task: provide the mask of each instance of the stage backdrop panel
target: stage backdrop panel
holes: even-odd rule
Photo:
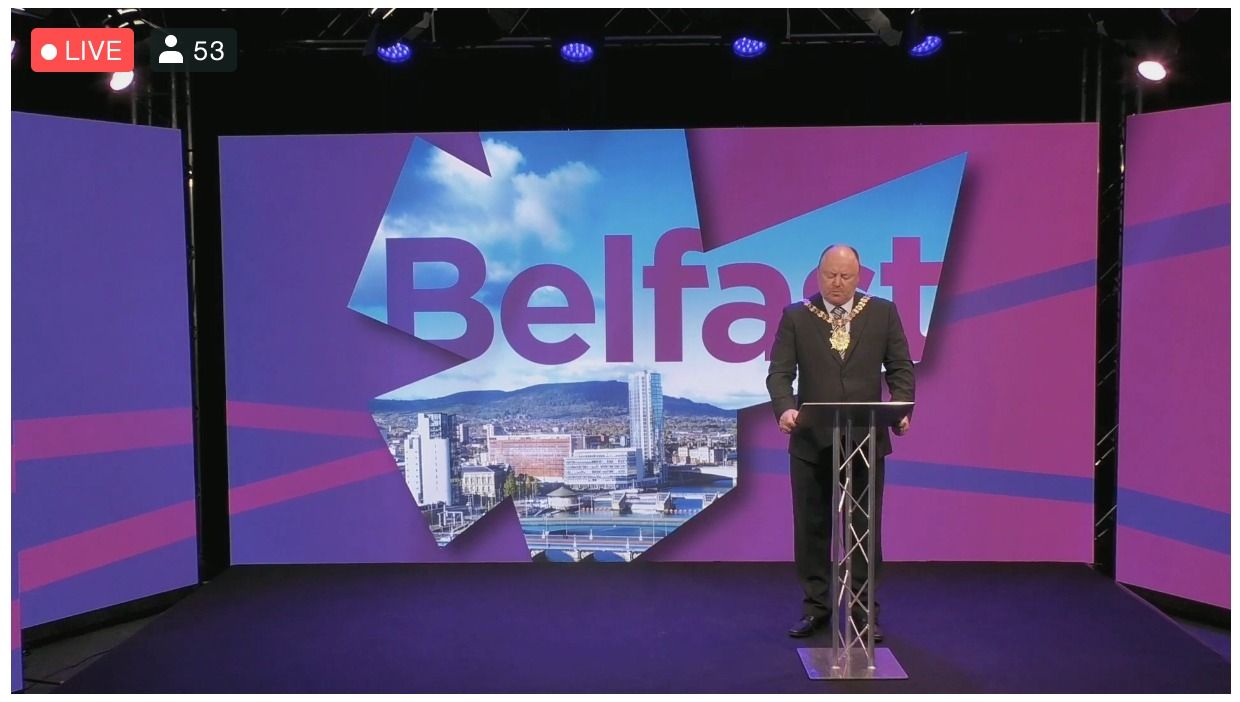
[[[17,552],[15,620],[27,627],[197,583],[197,558],[185,224],[180,131],[13,112],[12,315],[13,437],[13,548]]]
[[[1230,607],[1230,103],[1129,117],[1127,125],[1121,320],[1117,535],[1117,578],[1124,582],[1221,607]]]
[[[782,308],[812,293],[818,256],[833,241],[856,245],[863,259],[862,289],[897,302],[918,368],[918,413],[889,461],[885,549],[895,559],[1088,561],[1091,557],[1097,133],[1092,124],[1006,126],[539,132],[223,138],[221,152],[233,562],[628,560],[791,560],[792,542],[787,455],[765,393],[766,358]]]

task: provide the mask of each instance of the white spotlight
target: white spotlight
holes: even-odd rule
[[[1168,74],[1167,70],[1161,62],[1153,60],[1147,60],[1139,63],[1137,67],[1138,73],[1144,78],[1153,82],[1162,81]]]
[[[112,75],[110,82],[110,86],[113,91],[121,91],[131,86],[134,79],[134,74],[132,70],[125,72],[117,72]]]

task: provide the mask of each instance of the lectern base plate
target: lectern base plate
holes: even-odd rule
[[[908,675],[888,648],[875,648],[874,664],[871,668],[863,649],[853,649],[850,656],[841,655],[838,663],[832,656],[832,648],[799,648],[798,652],[808,677],[814,680],[891,679],[907,679]]]

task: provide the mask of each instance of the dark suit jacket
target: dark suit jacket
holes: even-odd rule
[[[850,324],[850,343],[843,359],[830,346],[831,325],[808,310],[800,300],[784,309],[774,343],[766,382],[776,420],[788,409],[795,409],[805,402],[882,402],[881,375],[885,364],[887,385],[893,401],[914,401],[915,389],[913,367],[906,339],[895,304],[873,296],[863,311]],[[831,444],[831,427],[798,425],[790,437],[789,453],[808,461],[816,461]],[[884,456],[892,452],[889,431],[884,427],[879,436],[878,454]],[[832,306],[817,293],[809,302],[823,311]],[[792,382],[799,375],[798,394],[794,396]],[[856,294],[854,307],[864,295]]]

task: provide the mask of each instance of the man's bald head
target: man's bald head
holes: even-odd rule
[[[860,258],[859,254],[855,248],[849,245],[843,244],[832,244],[823,251],[820,257],[820,267],[827,255],[834,252],[838,255],[845,255],[845,253],[851,253],[852,258],[856,260],[859,268],[860,264]]]
[[[853,299],[859,279],[860,267],[860,258],[855,248],[847,245],[837,244],[826,248],[820,258],[818,274],[819,289],[825,301],[833,305],[841,306]]]

